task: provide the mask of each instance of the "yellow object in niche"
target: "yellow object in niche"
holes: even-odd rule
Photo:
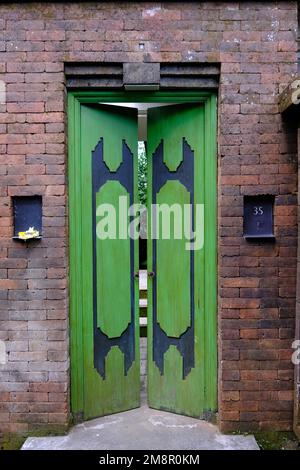
[[[35,227],[28,227],[30,228],[25,231],[22,231],[18,233],[19,238],[23,240],[26,240],[35,238],[39,237],[39,231],[35,229],[33,228]]]

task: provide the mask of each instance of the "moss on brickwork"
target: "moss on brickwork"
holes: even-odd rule
[[[262,431],[258,432],[255,432],[254,435],[259,446],[261,450],[300,450],[300,443],[296,436],[293,432],[266,431]]]
[[[16,450],[20,449],[25,441],[29,437],[37,437],[54,436],[58,436],[65,435],[68,431],[69,428],[63,425],[53,425],[50,424],[41,426],[41,425],[32,426],[29,432],[24,433],[3,433],[0,437],[0,450]]]
[[[1,437],[0,444],[0,450],[16,450],[20,449],[27,437],[21,434],[16,434],[6,433]]]

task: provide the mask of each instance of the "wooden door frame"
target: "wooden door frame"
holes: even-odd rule
[[[205,342],[205,409],[209,411],[216,411],[217,407],[217,167],[216,146],[217,124],[217,95],[213,92],[195,90],[191,91],[163,91],[145,92],[105,91],[85,90],[83,91],[69,91],[68,96],[68,191],[69,213],[69,281],[70,346],[71,368],[71,411],[75,416],[83,410],[84,391],[83,386],[83,327],[82,292],[78,286],[82,285],[81,245],[82,233],[77,227],[81,227],[81,206],[78,202],[82,198],[79,174],[80,170],[80,151],[81,145],[80,124],[80,110],[81,104],[104,102],[114,103],[118,102],[181,103],[200,103],[204,106],[205,126],[204,140],[205,156],[205,247],[205,259],[210,259],[209,268],[205,277],[205,309],[211,313],[205,316],[205,332],[209,341]]]

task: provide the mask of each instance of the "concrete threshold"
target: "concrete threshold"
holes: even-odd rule
[[[205,421],[175,414],[151,409],[145,403],[140,408],[91,420],[74,426],[67,435],[54,437],[29,437],[24,444],[21,450],[260,450],[253,435],[222,435],[216,426]]]

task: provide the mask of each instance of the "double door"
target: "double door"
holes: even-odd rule
[[[140,405],[139,313],[138,258],[138,200],[138,111],[134,108],[112,105],[81,103],[72,96],[70,102],[72,116],[70,126],[70,179],[71,347],[71,389],[72,411],[87,419],[131,409]],[[216,409],[215,286],[215,169],[213,144],[213,106],[211,106],[211,123],[207,124],[207,108],[203,102],[152,107],[148,110],[147,123],[148,193],[147,202],[148,226],[147,257],[148,283],[147,346],[148,403],[150,407],[198,417]]]

